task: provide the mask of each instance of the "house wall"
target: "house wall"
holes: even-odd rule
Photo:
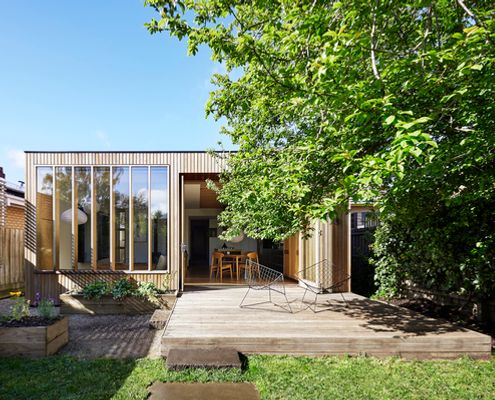
[[[224,161],[204,152],[26,152],[26,234],[25,257],[27,273],[34,277],[27,285],[26,291],[28,295],[33,295],[35,287],[43,287],[40,280],[52,280],[51,287],[58,292],[64,290],[69,280],[64,277],[74,274],[49,271],[34,274],[39,261],[36,256],[37,241],[42,239],[36,237],[36,218],[38,210],[36,208],[36,166],[69,166],[73,165],[82,166],[112,166],[169,165],[169,171],[169,272],[172,276],[171,288],[176,290],[179,286],[180,252],[180,197],[180,186],[179,179],[181,173],[220,173],[224,165]],[[152,271],[147,274],[156,274],[163,273]],[[145,276],[146,271],[138,274]]]
[[[184,216],[181,216],[180,179],[181,174],[219,174],[226,162],[205,152],[26,152],[26,190],[25,197],[26,221],[25,257],[26,279],[26,297],[34,297],[35,290],[41,290],[54,296],[77,287],[80,283],[83,275],[85,282],[103,276],[110,280],[115,276],[125,274],[144,280],[168,281],[170,276],[170,289],[179,289],[181,276],[180,267],[181,254],[180,249],[180,223]],[[163,271],[102,272],[84,271],[39,271],[38,267],[45,262],[50,267],[52,255],[48,254],[45,260],[37,260],[37,246],[51,247],[52,243],[52,234],[37,235],[36,221],[38,217],[46,222],[46,232],[51,231],[52,210],[49,206],[45,211],[36,209],[36,166],[72,166],[127,166],[150,165],[167,165],[169,169],[169,269],[165,275]],[[311,259],[327,258],[337,265],[342,275],[350,272],[350,254],[349,215],[344,215],[335,223],[316,223],[317,233],[305,247],[302,239],[298,234],[298,253],[296,258],[300,268]],[[217,243],[212,240],[211,247],[214,248]]]

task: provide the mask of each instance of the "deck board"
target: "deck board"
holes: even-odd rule
[[[303,290],[295,285],[287,287],[287,295],[295,313],[290,314],[271,304],[265,304],[242,309],[238,306],[247,289],[242,287],[228,287],[186,291],[177,301],[162,338],[162,354],[166,356],[170,348],[181,346],[201,348],[207,346],[231,346],[245,354],[256,353],[312,355],[363,354],[377,356],[398,356],[421,359],[430,358],[448,359],[466,356],[477,358],[491,358],[491,337],[470,330],[457,327],[444,321],[429,318],[409,310],[375,301],[350,293],[345,294],[348,306],[344,304],[339,294],[331,294],[319,297],[319,302],[329,301],[329,309],[316,314],[301,305]],[[267,292],[250,291],[248,301],[253,303],[267,299]],[[273,300],[282,302],[282,298],[277,294]]]

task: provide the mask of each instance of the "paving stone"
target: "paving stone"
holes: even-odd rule
[[[150,396],[150,400],[215,400],[259,400],[260,397],[255,385],[251,383],[170,383],[156,382],[149,387]]]
[[[158,309],[154,311],[152,316],[150,319],[149,323],[149,327],[153,329],[163,329],[167,321],[171,311]]]
[[[166,363],[169,369],[198,368],[241,368],[241,362],[238,351],[233,348],[227,347],[210,347],[206,348],[196,348],[192,349],[188,348],[172,348],[169,350]]]

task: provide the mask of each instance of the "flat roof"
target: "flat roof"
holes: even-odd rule
[[[159,151],[118,151],[103,151],[99,150],[95,151],[73,151],[69,150],[63,151],[37,151],[25,150],[24,153],[72,153],[76,154],[79,153],[83,154],[98,153],[207,153],[210,151],[192,150],[168,151],[167,150]],[[237,152],[237,150],[213,150],[211,151],[219,153],[224,152]]]

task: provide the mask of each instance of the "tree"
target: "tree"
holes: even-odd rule
[[[493,2],[489,1],[417,0],[399,2],[395,0],[347,1],[260,0],[251,2],[228,0],[146,0],[147,4],[159,12],[160,18],[147,24],[150,33],[165,31],[180,39],[187,38],[189,53],[195,55],[200,45],[208,45],[214,60],[224,63],[228,73],[214,75],[213,81],[217,86],[207,105],[207,113],[217,118],[226,117],[228,124],[223,129],[239,147],[239,152],[228,158],[228,170],[221,177],[218,199],[227,205],[220,222],[228,228],[226,235],[234,235],[240,230],[253,237],[282,239],[297,231],[308,231],[311,220],[331,218],[348,205],[349,200],[375,202],[384,220],[400,222],[404,228],[422,213],[422,206],[408,207],[409,200],[436,198],[437,207],[454,216],[457,208],[494,204],[493,176],[495,103],[494,82],[495,30]],[[476,242],[483,246],[493,240],[493,228]]]

